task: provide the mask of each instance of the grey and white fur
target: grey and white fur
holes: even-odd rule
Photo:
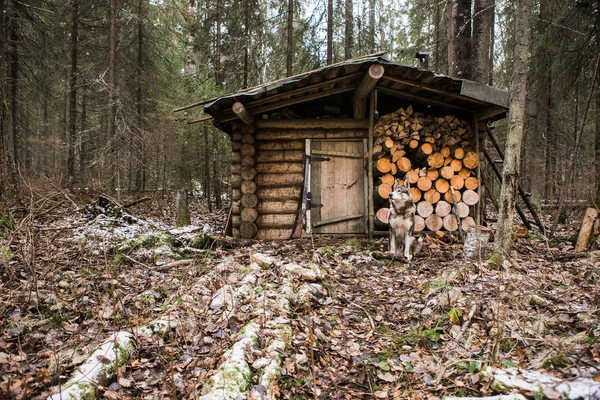
[[[403,255],[406,260],[410,262],[414,254],[418,253],[422,247],[423,239],[414,237],[415,213],[416,210],[410,190],[408,180],[406,180],[404,185],[397,183],[394,184],[392,192],[389,197],[390,203],[389,227],[390,231],[390,252],[398,256]]]

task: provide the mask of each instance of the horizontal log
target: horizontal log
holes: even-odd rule
[[[439,215],[435,214],[432,214],[425,219],[425,224],[428,229],[433,232],[441,230],[443,226],[443,220]]]
[[[257,206],[258,201],[258,197],[254,194],[244,194],[241,199],[241,203],[243,207],[253,208]]]
[[[231,182],[230,180],[232,187],[233,188],[237,189],[241,187],[242,179],[240,175],[232,175],[231,178]]]
[[[256,194],[260,200],[287,200],[294,199],[299,200],[300,195],[302,188],[301,186],[297,186],[293,187],[275,187],[271,188],[267,187],[261,187],[257,189]]]
[[[244,167],[251,167],[255,165],[255,158],[252,156],[244,156],[241,160],[241,165]]]
[[[243,144],[254,144],[255,140],[254,136],[251,134],[245,134],[242,136],[242,140],[241,140]]]
[[[300,162],[303,160],[304,154],[302,151],[262,151],[257,154],[256,159],[256,163],[275,162]]]
[[[249,239],[253,238],[256,236],[258,229],[256,225],[254,223],[250,222],[242,222],[239,229],[241,237]]]
[[[418,215],[415,215],[414,222],[414,231],[416,232],[420,232],[424,230],[426,226],[425,223],[425,219],[422,217]]]
[[[238,217],[241,213],[241,209],[242,209],[241,205],[241,201],[237,200],[236,201],[232,201],[231,209],[232,215],[238,215]]]
[[[258,174],[255,180],[256,184],[260,187],[271,187],[294,186],[302,186],[304,183],[304,173],[289,173],[287,174]]]
[[[271,120],[258,120],[255,124],[256,128],[260,130],[269,129],[309,129],[313,128],[322,129],[369,129],[369,121],[358,121],[353,119],[343,118],[326,118],[324,119],[305,119]]]
[[[305,143],[302,141],[264,141],[256,143],[256,146],[259,151],[271,151],[292,150],[299,150],[303,151],[305,147]]]
[[[275,174],[298,173],[304,173],[304,163],[299,163],[281,162],[279,163],[257,163],[255,166],[256,171],[261,174]]]
[[[233,164],[232,162],[231,167],[231,171],[232,175],[239,175],[241,174],[241,170],[242,168],[241,164]]]
[[[240,152],[242,156],[254,156],[256,152],[256,150],[255,146],[251,144],[246,143],[244,144],[243,144],[241,149]]]
[[[263,228],[285,228],[291,230],[294,226],[296,218],[296,214],[266,214],[258,216],[256,223],[260,231]]]
[[[255,182],[251,181],[242,181],[241,186],[241,192],[244,194],[250,194],[255,193],[257,186]]]
[[[290,239],[292,233],[292,229],[261,229],[257,232],[256,238],[262,240],[283,240]]]
[[[241,190],[237,189],[233,189],[232,192],[231,196],[231,200],[234,201],[241,200],[242,196]]]
[[[309,139],[345,139],[368,138],[368,129],[361,130],[351,129],[314,130],[310,129],[293,129],[295,130],[275,131],[264,131],[262,130],[256,133],[256,139],[265,141],[268,140],[286,140]]]
[[[241,214],[241,218],[242,222],[255,222],[258,217],[258,213],[256,209],[254,208],[244,207],[246,208],[242,208]]]
[[[451,232],[458,230],[459,224],[459,222],[457,218],[454,214],[448,214],[450,215],[446,215],[443,219],[443,228],[448,231]]]
[[[257,170],[252,167],[246,166],[248,167],[243,167],[241,170],[241,176],[243,180],[253,180],[257,174]]]
[[[292,200],[285,200],[281,201],[271,200],[265,200],[259,202],[256,209],[261,214],[295,214],[297,211],[299,206],[298,201]]]
[[[240,153],[236,151],[233,151],[231,155],[231,162],[234,163],[240,163],[242,159],[242,157]]]

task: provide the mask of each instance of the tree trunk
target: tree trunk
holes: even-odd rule
[[[175,202],[177,215],[176,216],[176,226],[178,227],[190,225],[191,221],[188,202],[187,193],[186,189],[180,189],[176,194],[176,198]]]
[[[286,71],[287,76],[293,76],[293,27],[294,5],[294,0],[289,0],[288,3],[287,33],[287,44],[286,55],[287,73]]]
[[[369,8],[369,32],[368,30],[369,36],[369,52],[374,54],[375,50],[375,0],[369,0],[369,4],[368,2]]]
[[[327,17],[327,65],[333,64],[333,0],[328,0]]]
[[[493,33],[495,0],[474,0],[473,32],[473,54],[475,58],[473,68],[473,80],[486,84],[489,82],[491,71],[490,72],[491,47],[493,39]]]
[[[75,168],[75,147],[77,132],[77,91],[78,39],[79,5],[79,0],[72,0],[71,8],[71,17],[72,21],[71,32],[71,66],[69,80],[69,131],[68,144],[67,167],[67,178],[69,183],[73,183]]]
[[[500,206],[495,243],[495,250],[501,259],[505,259],[510,252],[510,248],[512,244],[512,231],[521,155],[521,148],[523,139],[524,117],[529,54],[531,36],[530,27],[530,20],[532,5],[532,0],[517,0],[514,59],[514,68],[510,86],[508,123],[509,129],[507,138],[503,171],[503,180],[500,198]]]
[[[344,56],[346,60],[347,60],[352,58],[353,44],[353,34],[354,30],[353,17],[353,0],[345,0],[345,27]]]
[[[243,88],[248,88],[249,63],[249,57],[251,41],[250,31],[249,26],[251,9],[250,11],[249,0],[244,0],[244,36],[245,40],[244,57],[243,83]]]
[[[117,138],[116,125],[116,38],[116,16],[117,0],[110,0],[109,5],[109,41],[108,64],[108,119],[107,123],[108,127],[109,155],[108,159],[109,169],[108,167],[109,175],[110,189],[115,190],[118,181],[117,176],[118,171],[117,158],[118,146],[116,142]]]
[[[78,173],[79,177],[79,182],[82,188],[85,188],[87,184],[86,170],[85,166],[87,157],[87,139],[85,133],[87,118],[87,88],[83,86],[81,110],[80,127],[79,140],[80,144],[79,149],[79,169]]]
[[[212,214],[211,189],[211,179],[209,158],[211,154],[209,150],[209,137],[210,131],[207,125],[204,124],[204,171],[204,191],[207,202],[208,209]]]
[[[449,4],[448,13],[449,18],[448,22],[449,36],[448,52],[449,74],[450,76],[462,79],[472,79],[471,66],[472,62],[471,57],[471,0],[451,0]]]
[[[190,0],[188,4],[185,17],[186,23],[186,46],[185,53],[184,76],[186,80],[186,90],[191,93],[194,89],[193,82],[197,74],[196,57],[194,46],[195,46],[197,27],[197,13],[196,0]]]
[[[135,174],[135,189],[137,193],[141,193],[145,188],[146,157],[145,153],[145,139],[144,135],[145,129],[145,113],[144,90],[143,82],[144,74],[144,60],[143,56],[144,40],[144,23],[146,6],[144,2],[148,0],[138,0],[138,35],[137,72],[136,76],[137,80],[136,97],[137,131],[138,133],[135,147],[136,151],[135,158],[137,160]]]
[[[215,48],[216,52],[215,65],[215,81],[217,85],[221,85],[222,82],[221,73],[222,43],[221,32],[222,19],[223,9],[223,0],[217,0],[216,21],[216,39]]]

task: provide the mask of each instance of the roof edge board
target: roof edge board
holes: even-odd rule
[[[496,105],[508,109],[509,107],[509,91],[502,89],[496,88],[483,84],[468,80],[463,80],[462,82],[460,94],[466,97]],[[527,97],[525,105],[525,115],[532,117],[537,117],[539,106],[538,102]]]

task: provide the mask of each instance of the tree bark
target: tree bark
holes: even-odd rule
[[[137,193],[141,193],[145,188],[146,162],[145,140],[144,136],[145,128],[145,113],[144,88],[143,81],[144,83],[144,22],[146,10],[146,0],[138,0],[138,20],[137,29],[138,31],[136,81],[137,79],[136,96],[137,138],[135,149],[137,149],[135,159],[137,160],[135,174],[135,189]]]
[[[473,53],[474,57],[473,74],[473,80],[485,84],[489,83],[491,71],[490,70],[492,56],[491,51],[491,47],[493,39],[494,16],[495,0],[474,0],[473,33]]]
[[[221,70],[222,46],[221,27],[222,23],[223,5],[223,0],[217,0],[216,21],[216,39],[215,48],[216,52],[215,63],[215,81],[217,85],[222,85]]]
[[[344,55],[346,60],[347,60],[352,58],[353,44],[354,21],[353,20],[353,0],[345,0],[345,28]]]
[[[185,16],[186,22],[186,48],[185,53],[184,76],[186,80],[186,88],[188,92],[194,91],[192,83],[197,73],[196,58],[195,50],[194,48],[196,39],[197,27],[197,11],[196,0],[190,0],[188,4]]]
[[[208,209],[212,214],[211,189],[211,183],[210,164],[209,159],[210,155],[209,146],[209,138],[210,130],[206,124],[204,124],[204,130],[203,134],[204,138],[204,191],[207,202]]]
[[[448,6],[448,30],[449,34],[448,53],[449,75],[455,77],[462,79],[471,79],[472,75],[471,44],[471,0],[451,0]]]
[[[118,146],[116,142],[117,141],[116,122],[116,70],[116,16],[117,0],[110,0],[109,5],[109,41],[108,64],[108,122],[107,120],[108,127],[109,153],[108,161],[109,165],[109,175],[110,189],[113,190],[116,188],[118,182],[117,177],[118,172],[117,159]]]
[[[368,32],[369,36],[368,41],[369,39],[369,50],[370,54],[375,52],[375,0],[369,0],[368,7],[369,5],[369,30]]]
[[[251,39],[249,26],[250,22],[250,14],[251,12],[249,4],[249,0],[244,0],[244,36],[245,40],[244,57],[243,83],[243,88],[248,88],[249,65],[250,43]]]
[[[71,30],[71,66],[69,78],[69,131],[68,144],[67,167],[67,178],[69,183],[73,183],[75,168],[75,147],[77,132],[77,72],[78,62],[77,58],[78,54],[78,33],[79,11],[79,0],[72,0],[71,9],[71,17],[72,21]]]
[[[495,243],[495,250],[501,259],[505,259],[510,252],[510,248],[512,244],[512,231],[521,156],[525,113],[526,88],[531,35],[530,28],[530,20],[532,5],[532,0],[517,0],[514,59],[514,69],[510,87],[508,124],[509,128],[506,145],[503,173],[503,180],[500,198],[500,206]]]
[[[288,3],[287,29],[287,38],[286,61],[287,69],[286,73],[288,77],[293,75],[293,27],[294,5],[294,0],[289,0]]]
[[[333,0],[328,0],[327,13],[327,65],[333,64]]]

